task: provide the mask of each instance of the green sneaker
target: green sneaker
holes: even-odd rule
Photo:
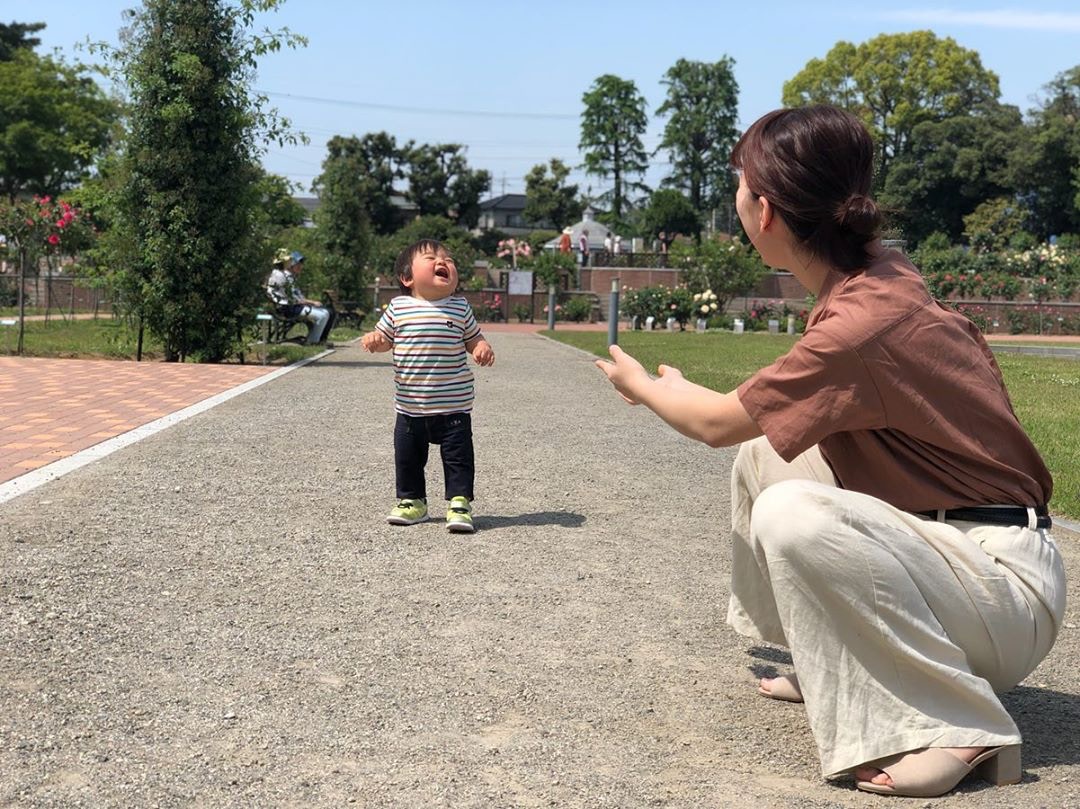
[[[451,498],[446,518],[446,526],[449,531],[457,533],[471,533],[475,531],[471,513],[471,507],[469,499],[461,496]]]
[[[428,520],[428,511],[426,499],[410,499],[406,498],[400,500],[397,505],[393,508],[387,518],[388,523],[396,525],[411,525]]]

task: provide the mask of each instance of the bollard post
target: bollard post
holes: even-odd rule
[[[548,311],[547,326],[548,330],[555,330],[556,288],[554,284],[549,284],[548,289]]]
[[[18,321],[13,318],[0,319],[0,327],[5,327],[4,354],[10,353],[7,347],[7,339],[6,335],[7,331],[6,327],[15,326]]]
[[[787,318],[787,335],[795,335],[795,319],[794,315],[789,314]]]
[[[375,276],[373,284],[374,291],[373,292],[373,303],[372,312],[378,317],[379,301],[379,284],[380,280],[379,276]]]
[[[619,278],[617,277],[612,279],[611,292],[609,307],[608,340],[608,345],[616,345],[618,340],[618,323],[619,301]]]

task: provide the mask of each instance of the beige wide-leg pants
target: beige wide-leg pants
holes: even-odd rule
[[[825,777],[833,776],[880,757],[925,747],[993,746],[1020,742],[1019,731],[995,694],[1015,686],[1039,664],[1054,642],[1065,608],[1065,574],[1057,547],[1045,529],[931,521],[903,511],[873,497],[840,488],[816,447],[787,464],[762,437],[741,446],[732,473],[733,573],[727,622],[741,634],[790,648]]]

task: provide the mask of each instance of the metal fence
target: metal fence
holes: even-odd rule
[[[112,294],[105,287],[91,283],[88,279],[70,275],[39,275],[25,278],[23,288],[25,307],[46,314],[67,314],[84,313],[107,314],[112,312]],[[13,274],[0,274],[0,307],[12,307],[18,305],[18,276]]]

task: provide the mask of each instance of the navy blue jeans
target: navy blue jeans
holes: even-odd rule
[[[457,496],[464,496],[471,501],[474,496],[475,466],[470,413],[461,413],[427,416],[409,416],[398,412],[394,434],[396,481],[397,497],[413,499],[426,498],[425,468],[428,458],[430,444],[439,444],[445,480],[445,496],[447,500]]]

